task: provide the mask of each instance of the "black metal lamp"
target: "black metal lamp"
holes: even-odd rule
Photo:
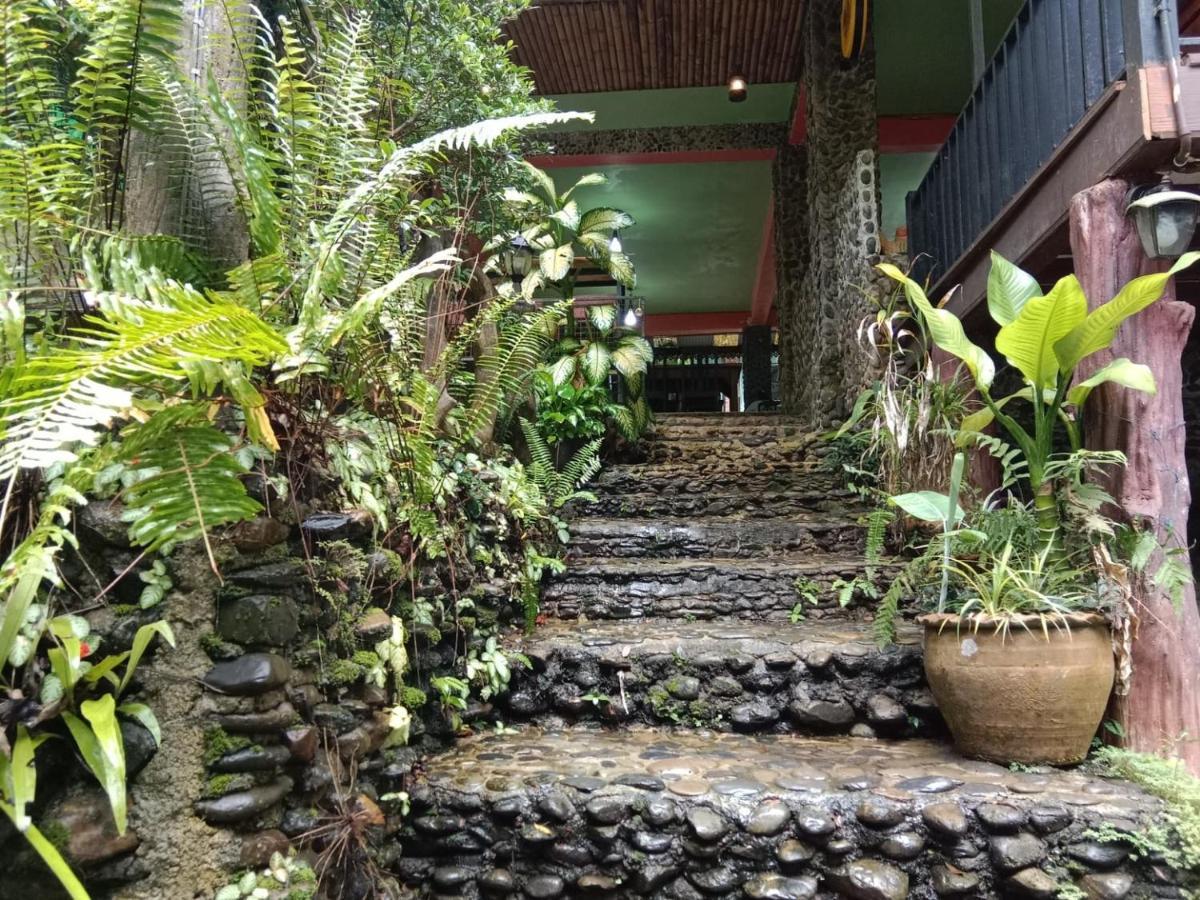
[[[514,287],[519,288],[524,277],[530,270],[532,262],[532,250],[528,242],[522,235],[517,235],[508,243],[500,253],[500,268],[511,277]]]
[[[1164,179],[1160,184],[1132,188],[1127,198],[1127,214],[1132,216],[1146,255],[1151,258],[1173,258],[1182,255],[1191,243],[1200,213],[1200,196],[1189,192],[1176,190],[1168,179]]]

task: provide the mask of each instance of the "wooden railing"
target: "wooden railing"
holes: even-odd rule
[[[1125,40],[1122,15],[1123,0],[1027,0],[918,189],[908,195],[908,250],[918,276],[936,281],[965,253],[1005,206],[1051,157],[1056,148],[1125,69]]]

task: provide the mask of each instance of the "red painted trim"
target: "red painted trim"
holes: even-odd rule
[[[910,117],[880,117],[878,124],[879,148],[881,153],[930,152],[939,150],[946,140],[956,120],[954,116],[914,116]]]
[[[797,92],[793,117],[789,133],[789,143],[793,145],[805,144],[806,140],[806,94],[803,87],[800,87]]]
[[[776,289],[775,249],[774,230],[774,196],[769,201],[767,212],[764,220],[752,299],[751,315],[747,324],[752,325],[767,324],[774,301]]]
[[[549,155],[527,157],[527,161],[541,169],[572,167],[586,167],[620,165],[697,163],[769,161],[775,159],[776,148],[747,148],[739,149],[695,150],[601,154]]]
[[[649,337],[668,336],[701,335],[724,333],[740,333],[747,323],[749,311],[732,311],[701,313],[647,314],[644,318],[644,334]]]

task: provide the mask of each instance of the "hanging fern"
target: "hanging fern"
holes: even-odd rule
[[[560,470],[555,466],[553,454],[546,441],[532,421],[522,418],[520,424],[531,459],[529,469],[531,477],[543,494],[556,509],[575,499],[595,500],[594,495],[580,490],[600,469],[599,451],[601,439],[594,439],[580,447]]]

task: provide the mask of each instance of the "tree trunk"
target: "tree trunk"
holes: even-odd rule
[[[1152,396],[1110,384],[1094,391],[1086,409],[1085,437],[1088,448],[1122,450],[1128,459],[1126,468],[1112,472],[1106,485],[1127,518],[1143,520],[1166,545],[1180,547],[1185,536],[1191,495],[1186,467],[1181,358],[1195,313],[1191,305],[1174,300],[1171,286],[1165,297],[1123,324],[1109,350],[1095,354],[1081,368],[1080,379],[1116,358],[1125,357],[1151,367],[1159,390]],[[1129,694],[1116,700],[1113,710],[1125,733],[1125,745],[1140,751],[1170,751],[1184,759],[1195,774],[1200,774],[1200,616],[1193,587],[1189,586],[1178,611],[1167,593],[1148,583],[1135,585],[1139,621],[1132,647],[1133,676]],[[1110,179],[1074,196],[1070,211],[1070,237],[1076,271],[1092,309],[1110,299],[1132,277],[1163,269],[1145,257],[1134,228],[1123,209],[1128,183]]]

